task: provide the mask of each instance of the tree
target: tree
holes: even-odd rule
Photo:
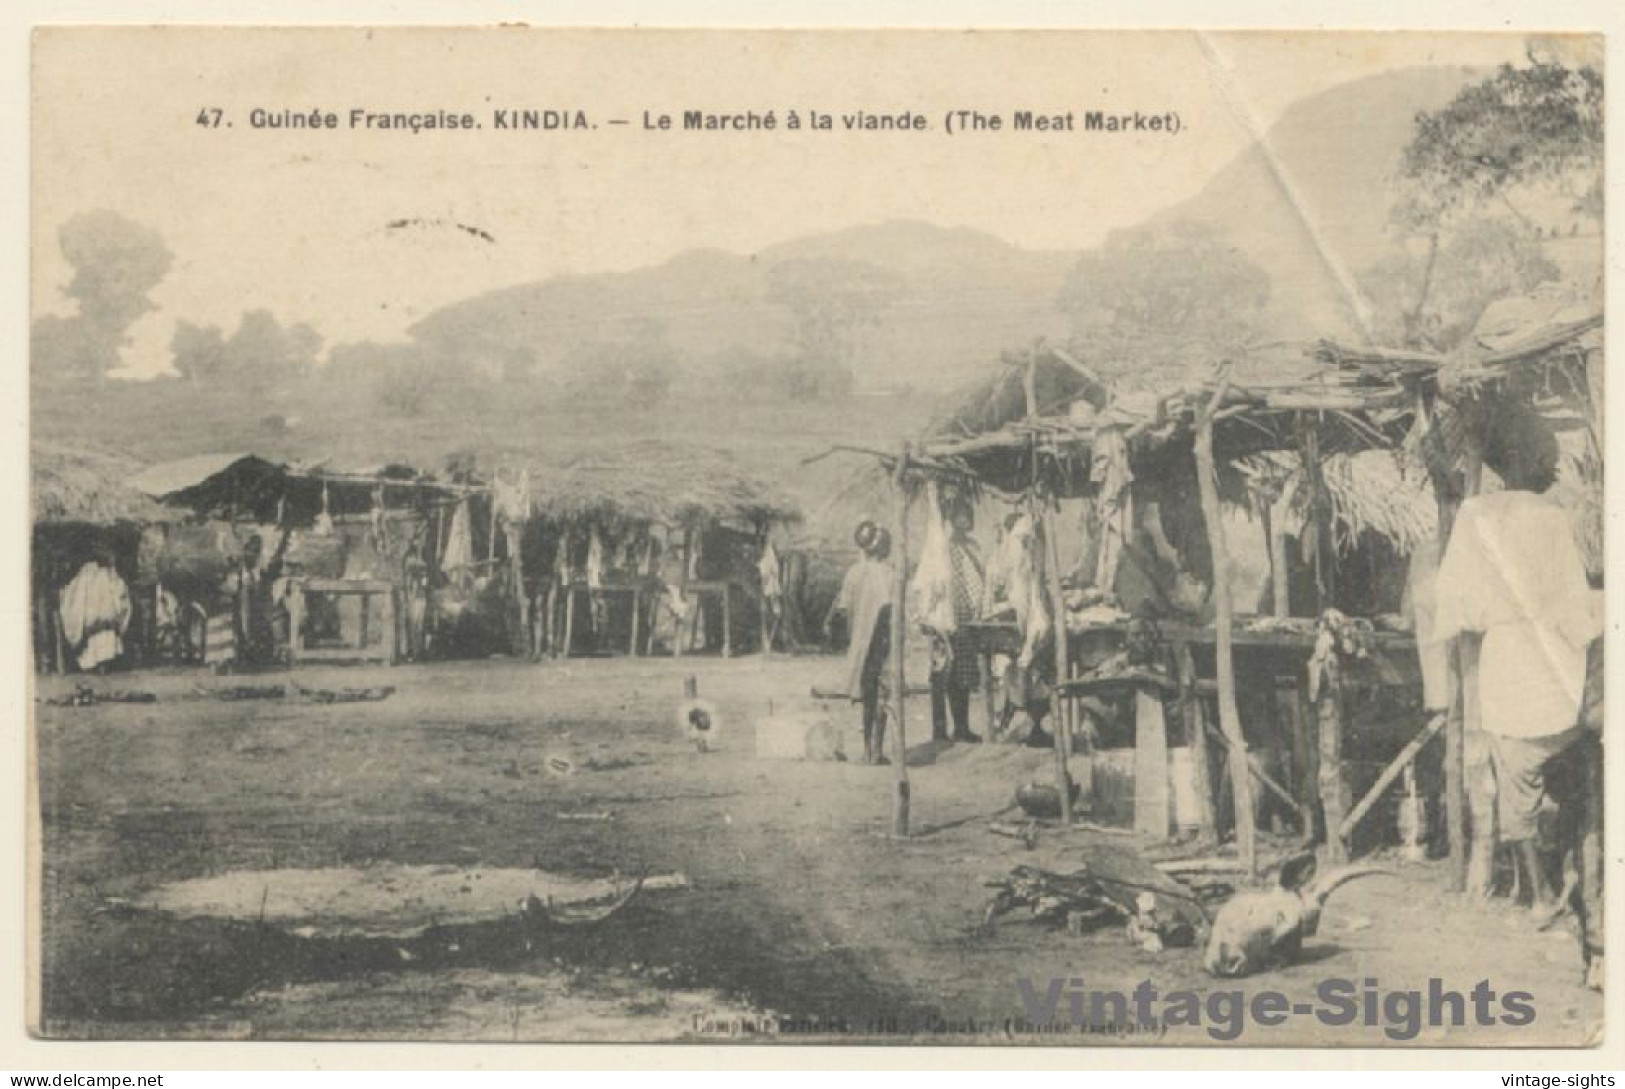
[[[171,342],[172,363],[174,370],[192,381],[207,382],[216,380],[224,370],[227,358],[226,342],[222,330],[217,325],[201,326],[183,319],[178,321]]]
[[[74,271],[63,292],[75,302],[76,312],[70,317],[46,316],[35,323],[32,346],[36,374],[43,378],[101,378],[120,364],[120,350],[128,344],[128,328],[155,307],[148,295],[168,273],[174,258],[158,233],[113,211],[101,210],[73,216],[59,228],[58,239],[62,254]]]
[[[857,361],[865,339],[902,295],[904,283],[889,271],[863,262],[826,259],[803,259],[773,265],[768,274],[768,299],[788,311],[792,323],[791,342],[795,360],[786,378],[791,397],[809,399],[850,390]]]
[[[1373,308],[1373,335],[1378,342],[1440,352],[1453,348],[1472,331],[1488,305],[1501,298],[1521,294],[1559,275],[1559,270],[1545,255],[1535,233],[1512,221],[1482,218],[1469,219],[1430,239],[1426,247],[1399,247],[1365,271],[1359,284]]]
[[[225,345],[227,367],[238,378],[261,375],[268,369],[283,369],[283,375],[290,375],[314,365],[322,340],[321,336],[305,322],[283,327],[270,310],[259,309],[243,313],[237,329]]]
[[[1107,374],[1132,366],[1137,375],[1149,371],[1180,372],[1192,365],[1210,366],[1215,356],[1238,348],[1256,337],[1272,290],[1269,275],[1213,227],[1190,219],[1111,233],[1100,247],[1084,253],[1072,268],[1057,298],[1057,307],[1070,318],[1074,340]]]
[[[639,407],[655,407],[667,399],[678,371],[678,357],[662,322],[646,319],[634,323],[623,337],[578,343],[562,360],[561,368],[566,375],[566,396],[574,399],[592,401],[613,401]]]
[[[1401,195],[1394,216],[1403,233],[1426,236],[1448,225],[1453,218],[1473,214],[1493,200],[1523,220],[1512,198],[1521,187],[1539,184],[1556,186],[1572,198],[1575,211],[1600,220],[1602,210],[1603,80],[1591,65],[1570,67],[1557,59],[1532,54],[1528,68],[1504,65],[1495,76],[1466,88],[1442,109],[1417,115],[1413,137],[1403,152],[1400,168]]]
[[[1589,64],[1572,65],[1532,43],[1527,67],[1502,66],[1495,75],[1465,88],[1442,109],[1417,115],[1412,136],[1402,153],[1391,220],[1399,247],[1362,274],[1362,285],[1373,305],[1377,338],[1439,352],[1456,346],[1472,329],[1488,304],[1507,295],[1522,293],[1561,274],[1540,248],[1543,229],[1523,209],[1537,203],[1549,209],[1554,197],[1567,200],[1569,213],[1600,220],[1602,208],[1603,90],[1601,75]]]

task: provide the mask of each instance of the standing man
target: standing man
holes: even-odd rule
[[[1486,449],[1485,464],[1498,471],[1508,490],[1473,496],[1462,502],[1438,573],[1435,591],[1435,637],[1482,634],[1477,673],[1476,705],[1493,758],[1499,837],[1508,843],[1532,893],[1534,911],[1544,920],[1560,909],[1536,847],[1537,819],[1542,800],[1549,792],[1563,809],[1586,803],[1561,786],[1560,766],[1590,749],[1583,761],[1596,762],[1597,733],[1582,724],[1589,647],[1602,632],[1598,596],[1590,589],[1580,553],[1568,529],[1568,513],[1544,494],[1554,479],[1553,467],[1526,454],[1495,465]],[[1588,957],[1600,957],[1600,948],[1587,948]]]
[[[884,764],[885,700],[884,671],[890,655],[890,626],[894,576],[889,558],[890,534],[867,519],[858,526],[853,536],[861,556],[847,571],[840,592],[824,622],[826,637],[831,632],[835,615],[845,613],[849,633],[846,691],[852,700],[861,704],[866,764]]]
[[[113,554],[104,546],[100,546],[61,592],[59,610],[63,636],[75,652],[81,671],[103,673],[107,664],[124,653],[122,638],[131,620],[131,603],[127,586],[115,570]]]
[[[933,668],[931,676],[933,740],[949,740],[948,720],[951,714],[953,726],[952,741],[975,743],[982,739],[969,730],[969,709],[971,693],[977,690],[982,681],[976,640],[963,629],[965,625],[977,619],[985,588],[985,568],[976,541],[971,535],[974,528],[974,514],[968,502],[954,502],[948,516],[951,531],[948,544],[950,567],[951,601],[956,629],[933,640]]]

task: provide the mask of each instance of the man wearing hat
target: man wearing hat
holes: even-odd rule
[[[827,634],[837,613],[844,613],[848,621],[847,682],[845,690],[854,701],[861,704],[866,763],[886,764],[883,747],[885,730],[883,676],[890,654],[891,607],[894,590],[894,573],[890,560],[890,534],[867,519],[858,525],[853,537],[861,555],[849,569],[824,625]]]

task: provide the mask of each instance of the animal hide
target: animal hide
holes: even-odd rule
[[[953,568],[948,531],[942,516],[936,485],[933,481],[927,485],[927,502],[928,522],[920,560],[909,586],[908,603],[909,615],[915,619],[921,628],[944,636],[958,630],[953,599]]]

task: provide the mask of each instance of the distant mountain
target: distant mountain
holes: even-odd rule
[[[517,346],[528,351],[543,374],[584,343],[624,341],[654,334],[665,339],[678,357],[698,366],[738,352],[768,357],[785,352],[792,332],[788,313],[769,297],[769,275],[775,266],[798,261],[860,262],[896,275],[902,286],[882,325],[866,334],[858,378],[860,387],[921,380],[944,368],[962,372],[983,365],[1002,349],[1063,328],[1051,304],[1074,254],[1023,250],[986,233],[965,228],[947,229],[913,221],[896,221],[796,239],[745,257],[716,250],[687,251],[660,265],[631,272],[555,278],[485,294],[439,309],[411,329],[435,357],[453,365],[485,366],[502,360]]]
[[[1294,103],[1258,142],[1220,171],[1197,195],[1155,217],[1155,221],[1194,219],[1222,228],[1234,244],[1271,274],[1275,333],[1284,338],[1351,335],[1358,331],[1353,305],[1343,283],[1371,265],[1392,243],[1387,231],[1392,178],[1418,113],[1442,108],[1465,85],[1490,74],[1479,67],[1428,67],[1396,70],[1338,86]]]
[[[581,345],[657,335],[689,366],[700,367],[731,354],[777,355],[787,350],[791,330],[788,314],[769,297],[769,273],[780,263],[810,260],[862,262],[884,269],[902,281],[901,295],[865,341],[859,387],[931,383],[946,387],[980,371],[1003,350],[1066,333],[1066,320],[1052,305],[1076,253],[1022,249],[981,231],[894,220],[794,239],[746,256],[708,249],[685,252],[658,266],[623,273],[559,277],[477,296],[434,311],[412,329],[431,355],[449,365],[490,366],[519,359],[546,374]],[[1194,197],[1153,217],[1152,223],[1187,217],[1215,225],[1271,275],[1277,337],[1357,334],[1347,283],[1388,247],[1389,180],[1418,111],[1437,109],[1483,70],[1432,67],[1398,70],[1340,86],[1295,103],[1258,143],[1229,163]]]

